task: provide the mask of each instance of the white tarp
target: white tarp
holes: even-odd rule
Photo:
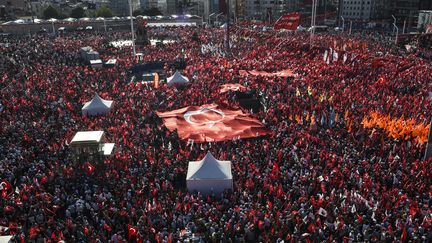
[[[101,142],[104,132],[102,131],[79,131],[81,132],[77,132],[71,141],[71,144],[80,143],[97,143]]]
[[[111,155],[115,145],[114,143],[104,143],[102,146],[103,154],[106,156]]]
[[[180,85],[189,83],[189,79],[181,74],[180,72],[176,71],[173,76],[172,76],[168,78],[167,77],[167,81],[168,85]]]
[[[6,243],[11,242],[10,240],[12,239],[12,235],[9,235],[5,236],[0,236],[0,243]]]
[[[220,161],[214,158],[212,154],[209,151],[206,156],[200,161],[190,161],[189,163],[186,180],[188,190],[192,192],[196,190],[203,194],[209,194],[213,191],[216,195],[221,193],[226,189],[232,189],[233,185],[231,167],[231,161]]]
[[[94,98],[90,101],[84,104],[83,108],[82,106],[82,111],[83,115],[93,116],[96,115],[103,115],[109,113],[109,112],[113,105],[113,101],[105,100],[101,98],[98,94],[95,94]]]

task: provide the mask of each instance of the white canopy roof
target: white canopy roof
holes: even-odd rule
[[[98,94],[95,94],[94,98],[90,101],[84,104],[82,108],[82,113],[85,115],[94,115],[105,114],[109,112],[113,104],[113,101],[105,100],[101,98]]]
[[[8,235],[4,236],[0,236],[0,243],[6,243],[10,242],[10,241],[12,237],[12,235]]]
[[[94,60],[90,60],[90,64],[92,65],[95,64],[102,64],[103,63],[101,59],[98,59]]]
[[[231,161],[220,161],[214,158],[212,154],[209,151],[204,158],[200,161],[193,161],[189,162],[189,165],[186,180],[204,180],[208,179],[213,180],[232,180],[231,165]]]
[[[105,131],[81,131],[76,133],[71,142],[71,144],[77,143],[81,143],[90,142],[97,143],[101,142],[104,132]]]
[[[169,85],[180,84],[187,84],[189,81],[189,79],[181,74],[180,72],[176,71],[172,77],[167,78],[167,82]]]
[[[115,145],[114,143],[104,143],[102,147],[103,152],[105,156],[111,155]]]

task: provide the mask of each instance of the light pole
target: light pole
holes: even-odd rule
[[[313,46],[313,42],[315,26],[316,4],[316,0],[312,0],[312,14],[311,19],[310,40],[310,44],[311,48]]]
[[[396,29],[396,35],[395,42],[396,46],[398,42],[398,37],[399,31],[398,26],[397,28],[396,24],[393,24],[395,29]]]
[[[107,32],[106,23],[106,19],[104,18],[103,22],[104,20],[104,26],[105,32]]]
[[[55,36],[56,35],[54,22],[51,18],[51,22],[53,31],[53,36]]]
[[[217,13],[212,13],[208,16],[209,20],[209,24],[213,24],[211,22],[212,15],[213,16]]]
[[[394,20],[393,22],[393,26],[396,26],[396,21],[397,23],[395,16],[393,15],[391,15]],[[394,27],[392,32],[394,33],[395,28]]]
[[[215,23],[217,21],[218,23],[218,20],[219,16],[223,14],[223,12],[222,12],[218,14],[217,14],[215,18]]]
[[[406,29],[406,19],[404,19],[403,29],[402,34],[404,34]]]
[[[131,0],[128,0],[130,12],[130,18],[131,30],[132,38],[133,54],[133,58],[137,57],[136,56],[135,39],[133,23],[132,10],[132,4]]]
[[[344,32],[345,24],[345,20],[343,16],[340,16],[342,20],[342,32]]]
[[[349,34],[350,36],[352,32],[352,21],[350,21],[350,25]]]

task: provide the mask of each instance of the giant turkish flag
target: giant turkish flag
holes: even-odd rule
[[[178,134],[181,139],[191,139],[198,143],[201,142],[209,142],[229,140],[243,138],[247,138],[263,136],[271,133],[258,119],[254,118],[249,114],[245,114],[240,110],[231,110],[224,108],[220,108],[215,104],[208,104],[201,106],[189,106],[176,110],[165,112],[157,112],[157,115],[162,118],[166,127],[171,131],[177,129]]]

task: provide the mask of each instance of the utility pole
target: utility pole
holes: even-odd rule
[[[344,32],[345,26],[345,20],[343,16],[341,14],[340,18],[341,16],[342,24],[342,32]]]
[[[313,41],[315,29],[315,22],[316,14],[317,0],[312,0],[312,14],[311,19],[310,40],[310,47],[314,46],[313,45]]]

